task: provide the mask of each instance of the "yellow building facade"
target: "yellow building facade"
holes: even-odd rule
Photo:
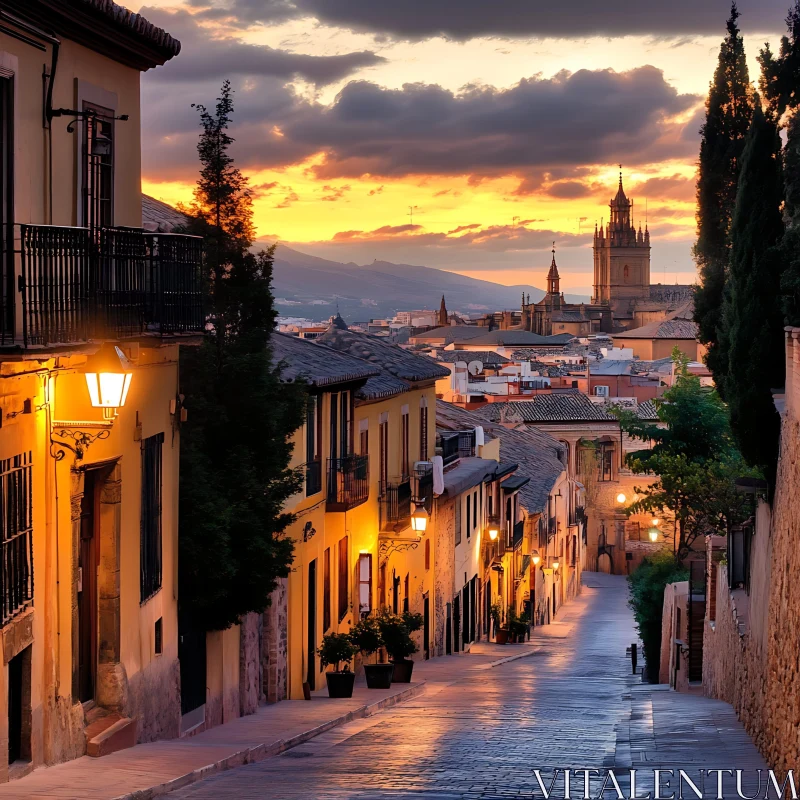
[[[310,402],[305,425],[296,432],[292,467],[305,469],[305,487],[287,508],[297,517],[287,532],[295,546],[291,575],[273,595],[273,608],[267,611],[266,694],[276,700],[302,698],[305,690],[324,688],[323,670],[316,652],[325,633],[346,632],[363,616],[387,607],[399,613],[405,610],[424,614],[426,596],[432,592],[435,556],[430,529],[421,535],[411,530],[412,499],[419,499],[420,481],[414,467],[433,458],[435,445],[435,380],[444,370],[431,361],[358,334],[333,329],[314,342],[278,335],[273,336],[274,356],[288,364],[284,379],[298,377],[308,382]],[[394,375],[384,366],[393,356],[400,362]],[[367,362],[363,348],[377,348],[381,351]],[[425,653],[423,630],[417,635],[421,658]]]
[[[0,542],[3,657],[0,678],[0,780],[22,776],[34,767],[88,754],[98,755],[141,741],[179,735],[181,715],[177,617],[177,502],[181,406],[178,394],[178,344],[203,331],[200,279],[201,242],[193,237],[145,234],[141,229],[139,74],[177,55],[179,43],[141,18],[100,3],[5,2],[0,47],[0,206],[3,220],[0,308]]]

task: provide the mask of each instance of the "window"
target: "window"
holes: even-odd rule
[[[350,441],[350,392],[344,391],[340,393],[340,416],[339,435],[340,437],[339,450],[341,457],[345,457],[351,452]]]
[[[608,446],[602,446],[599,453],[598,465],[599,469],[599,473],[598,477],[599,481],[607,482],[613,480],[613,448]]]
[[[409,448],[409,416],[408,409],[406,406],[401,418],[401,472],[404,477],[410,475],[410,466],[409,461],[410,457]]]
[[[0,461],[0,518],[2,522],[2,569],[0,576],[2,591],[2,624],[4,625],[31,602],[33,598],[32,506],[32,454],[28,452]]]
[[[339,540],[338,547],[338,613],[340,622],[344,619],[349,609],[349,577],[348,554],[348,537],[346,536]]]
[[[13,340],[14,328],[14,311],[16,292],[14,281],[14,209],[13,196],[14,176],[13,105],[14,101],[13,92],[14,86],[12,78],[0,78],[0,238],[0,255],[2,255],[2,285],[0,285],[0,297],[2,301],[0,308],[0,336],[2,341]]]
[[[428,414],[427,401],[424,397],[421,401],[420,410],[420,439],[419,460],[425,461],[428,460]]]
[[[155,621],[154,636],[154,651],[156,655],[161,655],[163,651],[163,621],[161,617]]]
[[[82,187],[83,209],[83,226],[96,230],[113,225],[114,165],[114,111],[84,102],[83,111],[94,112],[85,118],[83,148],[83,178]]]
[[[410,577],[408,573],[407,573],[404,579],[403,612],[409,612],[409,585]]]
[[[472,525],[473,531],[477,526],[478,499],[478,493],[476,490],[473,494],[473,518]]]
[[[307,399],[306,422],[305,428],[306,440],[306,496],[311,496],[321,491],[322,483],[320,445],[321,431],[319,426],[320,418],[320,397],[311,394]]]
[[[359,610],[360,616],[365,617],[372,611],[372,558],[371,554],[365,553],[359,555],[358,577],[359,583]]]
[[[161,588],[162,578],[162,448],[165,434],[160,433],[142,440],[142,477],[140,531],[140,601],[144,602]]]
[[[329,631],[331,624],[331,552],[330,548],[326,548],[323,555],[323,633]]]
[[[455,518],[454,531],[455,529],[455,543],[456,545],[460,544],[462,535],[461,527],[462,523],[461,504],[461,498],[458,498],[454,504]]]
[[[362,455],[369,455],[369,434],[368,421],[363,419],[360,424],[359,437],[359,453]]]
[[[430,539],[426,539],[425,542],[424,556],[425,570],[430,570],[430,553],[431,555],[430,546]]]
[[[379,426],[379,471],[380,491],[382,495],[385,492],[388,484],[388,417],[382,416]]]
[[[466,534],[469,539],[469,537],[471,532],[470,525],[471,497],[468,494],[466,501]]]

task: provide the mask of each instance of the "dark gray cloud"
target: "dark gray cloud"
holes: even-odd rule
[[[236,76],[270,76],[287,81],[300,78],[321,86],[338,81],[364,68],[385,62],[384,58],[371,51],[354,52],[330,56],[317,56],[291,52],[262,45],[250,44],[233,38],[211,38],[208,29],[198,25],[195,16],[185,11],[170,12],[155,8],[145,8],[141,11],[150,21],[164,28],[181,41],[182,47],[181,56],[155,71],[153,79],[162,82],[194,82],[210,79],[221,81],[223,77],[232,78]]]
[[[620,73],[609,70],[562,72],[551,78],[532,77],[508,89],[469,86],[457,94],[434,84],[408,84],[400,89],[387,89],[368,81],[351,81],[328,106],[301,97],[274,79],[249,80],[246,91],[237,92],[233,151],[241,167],[258,168],[284,166],[323,152],[324,161],[313,169],[317,177],[327,181],[372,176],[399,177],[409,175],[468,175],[475,184],[486,178],[512,174],[520,176],[520,194],[538,189],[545,175],[547,184],[583,175],[588,165],[621,161],[629,167],[675,158],[693,157],[697,147],[697,129],[674,120],[702,101],[695,95],[679,94],[656,68],[647,66]],[[172,130],[161,129],[162,137],[148,144],[146,169],[158,166],[174,173],[195,160],[187,141],[196,140],[197,114],[174,112],[180,103],[213,101],[215,86],[198,84],[196,93],[181,85],[160,85],[147,88],[146,121],[152,120],[157,129],[169,119]]]
[[[571,38],[596,36],[617,37],[632,34],[663,37],[681,37],[708,34],[722,34],[730,8],[730,0],[674,0],[668,4],[660,0],[615,0],[611,3],[594,0],[501,0],[494,2],[477,0],[397,0],[382,2],[375,0],[204,0],[195,0],[194,5],[205,8],[202,12],[210,17],[232,17],[242,25],[281,21],[293,17],[311,16],[324,23],[397,39],[418,40],[438,36],[459,40],[490,36],[514,38],[545,37]],[[743,30],[751,32],[782,31],[790,0],[739,0]]]

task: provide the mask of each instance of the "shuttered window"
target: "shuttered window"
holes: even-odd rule
[[[142,473],[140,535],[140,601],[144,602],[161,588],[162,580],[162,451],[164,434],[160,433],[142,440]]]
[[[330,548],[326,548],[323,557],[323,632],[327,632],[331,626],[331,552]]]
[[[344,619],[349,609],[349,577],[348,554],[348,537],[346,536],[339,540],[338,547],[338,614],[340,623]]]

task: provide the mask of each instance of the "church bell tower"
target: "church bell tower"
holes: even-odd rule
[[[648,297],[650,289],[650,234],[646,225],[643,232],[640,224],[637,232],[633,219],[633,200],[629,200],[624,191],[621,170],[617,195],[609,203],[610,215],[608,224],[595,229],[594,240],[594,278],[592,303],[610,305],[615,313],[622,315],[629,309],[634,298]]]

